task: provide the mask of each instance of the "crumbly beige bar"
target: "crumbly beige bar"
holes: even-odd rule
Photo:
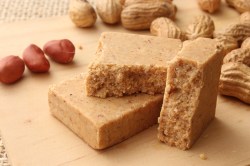
[[[177,53],[181,48],[182,44],[179,39],[171,39],[160,37],[132,34],[110,32],[106,32],[101,35],[99,42],[99,46],[96,53],[96,58],[93,63],[89,66],[89,70],[86,81],[86,92],[88,96],[94,96],[103,98],[111,96],[122,96],[141,92],[151,94],[164,93],[164,90],[166,81],[167,63],[175,57]]]
[[[168,68],[166,86],[163,103],[159,120],[158,135],[158,139],[172,146],[174,146],[184,150],[191,148],[194,142],[196,141],[212,119],[214,119],[215,113],[217,95],[219,79],[222,61],[223,56],[218,54],[215,40],[203,38],[199,38],[193,41],[184,42],[182,50],[179,52],[177,57],[170,63]]]
[[[159,116],[162,103],[163,95],[159,95],[153,96],[145,94],[141,94],[123,97],[124,98],[112,98],[104,99],[92,97],[87,97],[82,86],[85,77],[82,75],[78,77],[53,86],[49,90],[48,98],[49,100],[49,105],[51,113],[94,149],[104,149],[120,142],[140,132],[157,123],[157,119]]]

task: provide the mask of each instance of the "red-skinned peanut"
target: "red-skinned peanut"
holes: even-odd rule
[[[50,68],[50,64],[48,60],[46,58],[43,51],[37,46],[35,44],[31,44],[24,50],[23,55],[23,59],[25,63],[29,70],[33,72],[38,73],[48,72],[49,68]]]
[[[65,64],[72,62],[73,59],[75,54],[75,47],[71,41],[67,39],[63,39],[61,40],[53,40],[48,42],[44,45],[43,49],[46,55],[47,55],[53,60],[56,62],[60,63]]]
[[[25,66],[23,61],[20,57],[12,55],[10,55],[5,57],[0,60],[0,82],[7,84],[10,84],[15,82],[19,80],[22,76],[25,69]]]

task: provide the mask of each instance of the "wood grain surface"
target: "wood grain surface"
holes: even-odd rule
[[[98,151],[92,149],[49,113],[47,94],[49,85],[59,82],[72,77],[82,72],[86,72],[87,66],[92,60],[97,46],[97,42],[101,32],[108,31],[119,31],[131,33],[137,33],[150,34],[146,31],[140,32],[128,31],[124,29],[119,25],[113,26],[105,25],[99,19],[94,28],[84,29],[76,28],[71,22],[67,16],[61,17],[32,21],[4,24],[0,25],[0,58],[12,54],[21,56],[23,50],[29,43],[34,43],[42,47],[45,42],[52,39],[56,39],[67,38],[73,41],[77,48],[74,63],[67,65],[61,65],[51,61],[51,69],[49,73],[45,74],[35,74],[31,73],[26,69],[24,76],[20,81],[12,85],[8,85],[0,84],[0,129],[11,161],[14,166],[40,166],[70,165],[74,166],[79,165],[100,165],[104,166],[117,165],[132,165],[136,166],[141,165],[187,165],[240,166],[250,164],[250,106],[232,98],[219,96],[218,100],[216,118],[207,129],[190,151],[183,151],[168,146],[159,142],[156,137],[157,130],[155,126],[125,141],[106,150]],[[174,0],[178,7],[177,19],[176,23],[184,29],[196,14],[201,13],[197,5],[195,0],[184,1],[180,0]],[[222,29],[225,26],[238,20],[239,14],[232,9],[227,7],[224,2],[221,10],[212,16],[215,22],[216,30]],[[208,159],[204,160],[200,159],[199,154],[205,153]],[[78,49],[79,46],[83,46],[82,50]]]

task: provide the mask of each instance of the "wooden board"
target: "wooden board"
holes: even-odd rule
[[[76,56],[73,64],[65,65],[61,65],[51,62],[51,69],[49,74],[33,74],[26,70],[23,79],[14,85],[6,85],[0,84],[0,128],[10,159],[14,166],[59,165],[119,165],[209,165],[231,166],[250,164],[250,106],[232,98],[224,97],[219,96],[217,109],[216,118],[190,151],[182,151],[168,146],[159,142],[156,137],[156,132],[157,125],[121,143],[106,150],[99,151],[93,150],[67,128],[50,115],[47,100],[47,93],[49,85],[72,77],[82,72],[86,72],[87,65],[92,61],[97,46],[97,42],[101,32],[106,31],[118,31],[149,34],[146,32],[135,32],[124,30],[120,25],[114,26],[103,25],[99,20],[94,28],[84,29],[75,28],[67,16],[63,17],[7,24],[0,25],[0,58],[10,54],[21,55],[23,50],[28,44],[33,43],[41,46],[47,41],[53,39],[67,38],[72,40],[76,46],[83,45],[83,50],[77,49]],[[174,0],[178,7],[177,22],[183,29],[192,20],[194,16],[201,12],[198,8],[195,0],[190,0],[185,3],[181,0]],[[228,24],[237,21],[239,14],[224,4],[220,11],[213,15],[217,29],[221,29]],[[202,160],[198,157],[200,153],[206,153],[208,160]]]

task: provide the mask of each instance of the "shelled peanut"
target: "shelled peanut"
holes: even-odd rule
[[[53,60],[56,62],[65,64],[68,63],[72,62],[73,59],[75,54],[75,47],[71,41],[67,39],[63,39],[61,40],[54,40],[47,42],[44,46],[43,51],[41,48],[34,44],[29,45],[28,47],[24,49],[23,54],[23,59],[17,56],[12,55],[8,56],[5,57],[0,60],[0,82],[7,84],[10,84],[18,81],[23,75],[25,68],[25,64],[29,70],[34,73],[41,73],[48,72],[50,68],[50,64],[45,55],[46,54]]]
[[[23,75],[24,69],[25,71],[25,66],[23,60],[17,56],[12,55],[4,57],[0,61],[0,82],[7,84],[10,84],[15,82],[19,80]]]
[[[24,50],[23,55],[23,59],[26,65],[30,71],[37,73],[47,72],[50,68],[50,64],[48,60],[46,58],[43,51],[37,46],[33,44],[31,44]]]
[[[73,59],[75,54],[75,47],[71,41],[67,39],[63,39],[61,40],[52,40],[46,43],[43,48],[45,54],[50,57],[50,58],[56,62],[64,64],[68,64],[68,63],[72,62]]]

